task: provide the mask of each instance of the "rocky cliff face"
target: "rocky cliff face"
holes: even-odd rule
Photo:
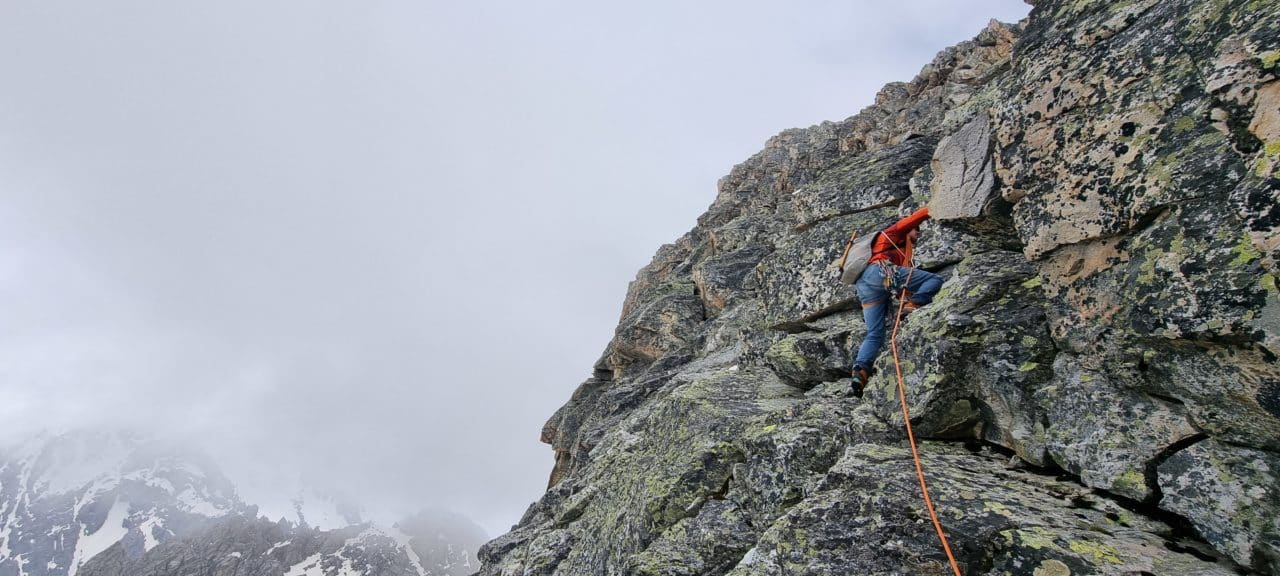
[[[829,267],[850,231],[872,232],[923,204],[931,207],[917,261],[948,278],[939,299],[904,322],[899,341],[908,402],[935,502],[965,574],[1191,574],[1280,573],[1280,303],[1276,279],[1280,231],[1280,3],[1273,0],[1039,0],[1023,24],[992,24],[974,39],[942,52],[911,82],[886,85],[873,106],[846,120],[782,133],[720,181],[718,197],[693,230],[660,250],[630,286],[615,336],[589,378],[542,431],[557,456],[550,487],[513,530],[482,548],[483,574],[950,574],[924,509],[905,437],[891,358],[885,354],[863,400],[845,398],[850,351],[865,331],[854,295]]]

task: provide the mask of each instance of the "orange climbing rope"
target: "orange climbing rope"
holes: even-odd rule
[[[953,555],[942,527],[935,512],[927,487],[910,422],[910,417],[905,394],[905,386],[899,359],[896,339],[906,301],[907,289],[915,267],[910,267],[908,274],[900,295],[898,309],[891,337],[891,345],[897,377],[899,395],[907,433],[918,477],[926,506],[951,566],[956,576],[963,576]]]

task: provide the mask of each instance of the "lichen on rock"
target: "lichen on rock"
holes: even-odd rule
[[[873,105],[846,120],[784,131],[719,181],[717,197],[692,231],[660,250],[629,287],[618,329],[590,376],[542,430],[556,457],[549,489],[511,531],[483,547],[481,575],[548,574],[950,574],[922,502],[904,431],[894,363],[887,349],[862,399],[847,398],[851,350],[865,333],[857,297],[831,266],[851,232],[871,233],[925,204],[935,212],[918,245],[919,263],[946,279],[941,295],[902,322],[896,343],[907,403],[934,502],[964,574],[1195,574],[1280,573],[1280,531],[1276,471],[1280,469],[1280,270],[1280,139],[1276,99],[1280,78],[1280,3],[1275,0],[1040,0],[1022,24],[991,24],[975,38],[942,52],[913,80],[884,86]]]

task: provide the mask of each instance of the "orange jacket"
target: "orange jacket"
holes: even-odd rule
[[[874,241],[872,250],[873,256],[867,261],[870,263],[887,260],[898,266],[907,266],[911,261],[912,247],[907,239],[907,235],[918,228],[923,221],[929,218],[928,207],[923,207],[883,231]]]

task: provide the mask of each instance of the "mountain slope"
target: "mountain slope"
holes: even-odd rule
[[[863,400],[845,398],[850,349],[865,331],[854,295],[829,268],[851,230],[869,234],[927,203],[935,219],[925,225],[917,261],[947,279],[936,302],[907,318],[898,337],[909,408],[938,511],[965,574],[1191,574],[1280,573],[1280,302],[1275,282],[1280,236],[1280,1],[1039,0],[1027,20],[1016,26],[993,23],[973,40],[944,51],[911,82],[886,85],[873,106],[846,120],[782,133],[720,181],[718,197],[691,232],[659,250],[629,288],[616,334],[592,373],[541,432],[557,455],[549,489],[514,529],[481,549],[482,574],[950,574],[925,512],[905,438],[892,359],[886,350]]]
[[[204,530],[168,544],[140,557],[130,557],[122,547],[112,548],[97,556],[80,571],[82,576],[460,576],[475,572],[473,555],[465,551],[483,539],[475,535],[457,541],[443,555],[435,544],[440,536],[459,537],[458,529],[432,534],[406,533],[397,527],[385,528],[367,524],[326,531],[236,515],[215,523]]]
[[[485,538],[480,529],[466,519],[439,511],[422,512],[388,528],[358,521],[358,515],[340,501],[304,488],[293,502],[293,513],[274,522],[258,516],[258,509],[239,500],[232,484],[208,458],[133,434],[84,431],[32,439],[0,459],[0,576],[283,576],[461,576],[476,571],[475,551]]]
[[[389,528],[366,523],[333,530],[322,530],[243,516],[231,516],[212,523],[202,530],[172,541],[141,556],[133,556],[122,546],[111,547],[84,565],[80,576],[464,576],[474,573],[477,567],[473,552],[483,539],[483,534],[460,517],[420,516]],[[421,530],[425,518],[432,518],[434,530]]]
[[[25,443],[25,449],[0,460],[0,573],[30,576],[73,576],[88,559],[116,544],[138,555],[178,535],[194,531],[211,519],[248,512],[248,507],[238,500],[229,481],[205,460],[122,433],[64,435]]]

